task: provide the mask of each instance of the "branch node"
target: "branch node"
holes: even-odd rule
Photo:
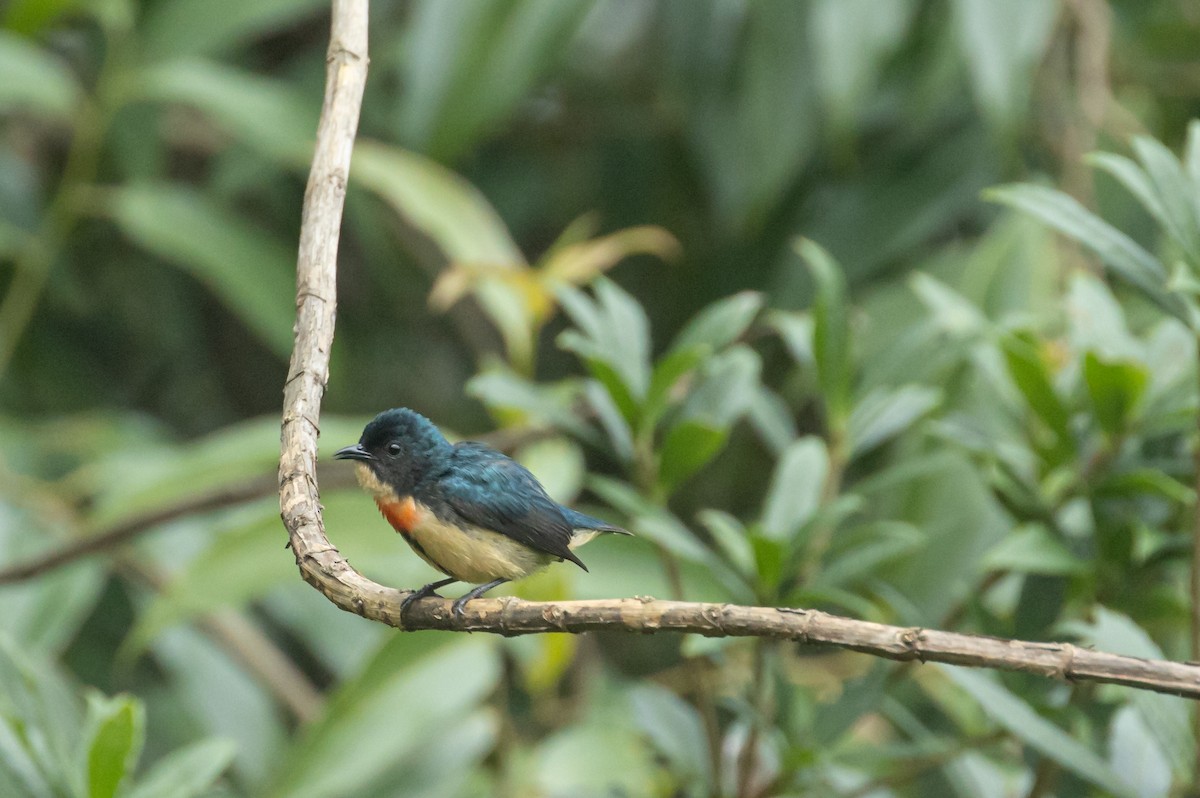
[[[713,634],[709,636],[723,636],[725,632],[723,621],[725,605],[705,604],[701,612],[701,616],[706,623],[710,626]]]
[[[550,623],[561,631],[568,631],[565,624],[565,612],[560,606],[551,604],[544,608],[542,614],[543,619]]]
[[[498,620],[498,627],[501,634],[506,637],[515,636],[510,624],[511,614],[513,606],[520,601],[512,596],[506,596],[501,598],[501,609]]]
[[[924,629],[920,627],[910,627],[902,630],[897,636],[897,640],[904,648],[906,652],[905,659],[915,659],[924,664],[927,662],[921,645],[924,638]]]
[[[1076,647],[1070,643],[1065,643],[1061,645],[1062,661],[1059,667],[1059,677],[1067,681],[1075,682],[1074,668],[1074,664],[1076,653]]]
[[[810,635],[810,631],[815,611],[791,607],[775,607],[774,610],[781,615],[790,615],[797,616],[800,620],[800,628],[793,634],[789,636],[803,644],[808,644],[811,642]],[[789,624],[783,624],[786,629]]]

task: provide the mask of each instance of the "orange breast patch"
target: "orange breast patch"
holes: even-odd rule
[[[382,515],[396,531],[406,536],[414,530],[420,519],[420,513],[413,498],[407,497],[401,500],[387,502],[377,499],[376,502]]]

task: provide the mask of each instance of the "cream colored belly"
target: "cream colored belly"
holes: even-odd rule
[[[545,566],[554,560],[552,556],[527,547],[501,534],[478,528],[463,528],[440,521],[426,510],[425,516],[409,534],[415,552],[432,566],[458,580],[479,584],[501,578],[511,580],[520,579]]]
[[[527,547],[502,534],[474,527],[465,529],[439,520],[428,508],[418,504],[416,508],[419,518],[414,527],[402,534],[416,553],[432,567],[460,581],[480,584],[500,578],[515,580],[525,577],[556,560],[553,556]],[[356,471],[359,483],[367,492],[385,503],[400,501],[394,490],[379,480],[367,465],[359,462]],[[591,540],[599,533],[593,530],[577,530],[569,545],[573,549]]]

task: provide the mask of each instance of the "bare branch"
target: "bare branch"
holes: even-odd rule
[[[210,511],[269,495],[272,486],[260,479],[226,487],[214,492],[190,499],[125,521],[92,535],[73,541],[34,559],[0,570],[0,585],[23,581],[36,577],[86,556],[98,554],[126,543],[143,533],[179,518]]]
[[[645,633],[667,631],[696,633],[708,636],[756,636],[832,645],[898,660],[917,660],[1036,673],[1055,678],[1106,682],[1200,698],[1200,665],[1145,660],[1083,649],[1070,644],[1024,642],[916,628],[905,628],[843,618],[812,610],[636,599],[537,603],[508,598],[470,601],[462,618],[453,617],[448,600],[429,598],[413,604],[403,620],[398,607],[407,593],[379,585],[352,569],[326,536],[321,517],[316,472],[319,410],[328,371],[334,324],[336,252],[349,159],[366,74],[367,0],[335,0],[326,98],[305,202],[298,266],[298,314],[295,346],[284,402],[280,472],[280,509],[302,577],[344,610],[400,628],[490,632],[506,635],[622,629]]]

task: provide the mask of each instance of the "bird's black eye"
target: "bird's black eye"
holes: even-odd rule
[[[401,452],[401,448],[400,444],[393,442],[387,446],[387,452],[392,456],[398,456]]]

